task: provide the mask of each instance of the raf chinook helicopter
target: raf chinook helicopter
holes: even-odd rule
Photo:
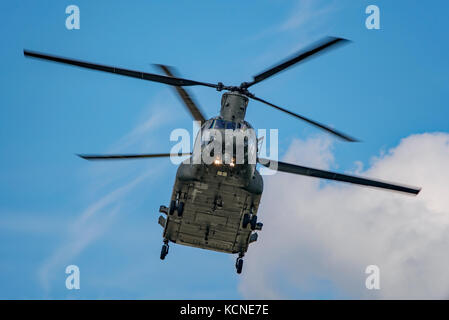
[[[158,65],[165,75],[140,72],[81,61],[25,50],[25,56],[92,69],[165,84],[173,86],[181,99],[195,120],[200,122],[201,128],[196,140],[193,152],[174,154],[166,153],[152,154],[102,155],[79,155],[86,160],[106,160],[187,156],[191,156],[179,165],[169,206],[160,206],[159,211],[165,215],[159,217],[159,223],[163,228],[163,244],[160,257],[163,261],[169,250],[169,242],[238,255],[236,265],[237,274],[242,272],[244,254],[248,251],[249,244],[257,240],[258,235],[255,231],[262,230],[263,224],[256,218],[263,189],[263,179],[257,168],[258,164],[284,172],[397,191],[417,195],[421,189],[364,178],[342,174],[266,159],[258,158],[258,141],[253,129],[245,119],[249,99],[255,100],[302,120],[344,140],[353,142],[358,140],[324,125],[257,97],[247,90],[252,86],[298,63],[348,41],[341,38],[327,38],[304,50],[300,51],[291,58],[255,76],[251,82],[244,82],[237,86],[227,86],[220,83],[215,84],[180,78],[173,74],[173,69],[162,65]],[[222,95],[220,115],[207,120],[184,86],[204,86],[227,91]],[[217,138],[229,131],[233,134],[232,139],[221,140]],[[208,140],[203,138],[209,134]]]

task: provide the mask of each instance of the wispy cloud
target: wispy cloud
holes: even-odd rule
[[[278,27],[277,25],[277,31],[287,31],[294,30],[307,27],[308,28],[313,25],[324,22],[327,16],[336,10],[336,3],[332,1],[324,3],[324,5],[322,1],[312,0],[299,0],[296,4],[291,13]]]
[[[110,167],[87,166],[88,178],[85,187],[94,186],[91,191],[98,195],[97,199],[88,205],[74,220],[61,225],[60,227],[65,228],[65,235],[60,245],[55,249],[51,255],[44,260],[38,272],[38,276],[44,290],[49,293],[54,275],[69,264],[74,263],[74,259],[111,227],[123,207],[127,205],[126,196],[148,177],[156,170],[148,169],[136,174],[131,178],[127,175],[123,176],[123,166],[119,173]],[[140,150],[145,141],[154,136],[154,132],[172,118],[167,115],[167,107],[160,102],[160,97],[158,96],[148,104],[149,106],[135,127],[118,140],[110,149],[118,153],[130,148]],[[164,94],[169,94],[168,90],[164,90]],[[106,193],[102,189],[110,189]],[[116,187],[111,189],[112,184]]]
[[[332,36],[333,34],[330,29],[329,21],[330,16],[338,11],[340,7],[336,1],[304,0],[297,0],[283,20],[266,28],[251,38],[252,42],[266,38],[270,39],[270,46],[258,56],[253,59],[252,63],[258,66],[269,66],[295,53],[314,42],[320,39],[324,36]]]
[[[52,275],[57,267],[64,266],[71,264],[76,257],[89,245],[104,233],[110,226],[113,222],[115,217],[120,211],[123,198],[147,177],[153,173],[152,171],[146,171],[145,173],[136,177],[130,181],[103,196],[98,200],[91,204],[68,226],[66,240],[53,253],[53,254],[44,261],[39,271],[39,277],[44,289],[48,292]]]
[[[144,116],[142,121],[133,128],[115,143],[113,147],[114,150],[125,150],[132,146],[140,145],[145,143],[145,139],[148,139],[150,133],[155,131],[163,125],[167,123],[167,119],[171,119],[171,118],[166,106],[160,103],[152,104],[150,109],[149,107],[149,112]]]
[[[304,39],[304,43],[310,41],[311,34],[325,28],[329,15],[336,12],[339,8],[336,1],[328,1],[324,2],[319,0],[297,0],[289,12],[287,16],[276,24],[271,25],[252,38],[253,40],[277,35],[281,33],[287,33],[292,32]]]

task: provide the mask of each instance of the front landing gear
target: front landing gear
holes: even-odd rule
[[[241,274],[243,266],[243,261],[244,263],[243,258],[244,254],[243,253],[239,253],[239,257],[236,260],[236,265],[235,263],[237,274]]]
[[[160,257],[161,260],[164,260],[169,251],[169,247],[168,240],[164,240],[164,244],[162,246]]]

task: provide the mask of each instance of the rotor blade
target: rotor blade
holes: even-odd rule
[[[350,183],[360,185],[379,188],[413,194],[415,195],[419,193],[421,189],[414,187],[409,187],[380,181],[342,174],[316,169],[306,167],[272,160],[264,159],[258,159],[259,163],[269,168],[271,163],[277,164],[277,169],[278,171],[302,175],[326,179]]]
[[[215,84],[213,84],[191,80],[179,78],[168,77],[160,75],[125,69],[119,68],[87,62],[61,57],[46,54],[32,51],[24,50],[24,55],[27,57],[31,57],[50,61],[86,68],[106,72],[117,74],[121,75],[145,80],[150,81],[162,83],[174,86],[190,86],[199,85],[215,88],[219,87]]]
[[[254,81],[246,85],[249,87],[266,79],[310,57],[315,56],[320,53],[324,53],[329,48],[333,47],[335,48],[338,43],[340,45],[346,42],[350,41],[342,38],[328,37],[313,45],[306,50],[302,50],[294,55],[294,56],[285,61],[280,63],[273,67],[253,77]]]
[[[297,114],[288,110],[273,104],[269,102],[255,96],[251,94],[249,97],[272,107],[283,112],[307,122],[307,123],[311,124],[328,132],[335,135],[344,140],[351,142],[357,142],[360,141],[336,130],[332,129],[325,125]]]
[[[78,156],[84,159],[89,160],[116,160],[131,159],[152,158],[168,157],[175,156],[184,156],[193,154],[191,153],[173,153],[175,154],[169,153],[162,153],[160,154],[127,154],[119,155],[121,154],[107,155],[90,155],[78,154]]]
[[[196,121],[200,121],[202,125],[206,120],[197,104],[193,101],[191,94],[190,94],[183,88],[179,86],[175,86],[175,91],[176,89],[177,93],[187,108],[188,110]],[[173,67],[166,66],[164,65],[158,64],[155,66],[158,66],[166,75],[170,77],[174,77],[175,72]]]

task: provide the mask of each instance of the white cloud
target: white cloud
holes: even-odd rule
[[[412,135],[402,140],[398,146],[373,160],[369,169],[358,174],[376,178],[419,186],[423,188],[420,194],[416,197],[340,183],[327,183],[323,185],[318,179],[281,173],[265,178],[266,184],[260,211],[260,220],[264,222],[264,230],[260,232],[259,241],[252,245],[247,255],[244,272],[239,289],[245,298],[311,298],[327,297],[354,298],[449,298],[449,292],[449,172],[449,133]],[[328,169],[334,162],[329,142],[323,139],[293,142],[285,159],[290,162]],[[372,264],[379,265],[381,290],[366,290],[365,285],[365,267]]]

